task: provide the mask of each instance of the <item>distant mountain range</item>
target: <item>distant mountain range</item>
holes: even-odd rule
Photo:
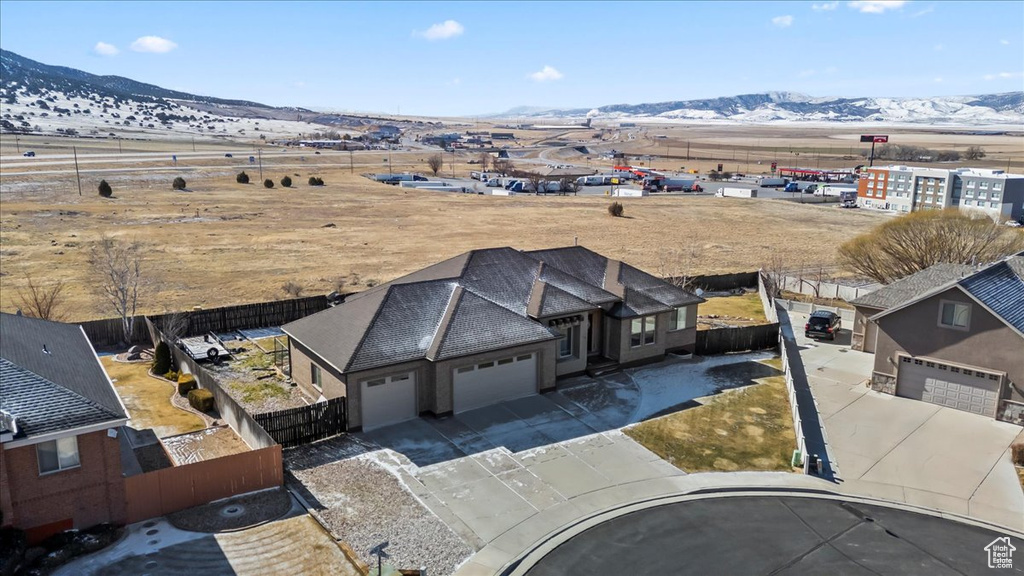
[[[597,120],[698,121],[725,121],[751,123],[792,122],[864,122],[966,125],[1009,124],[1024,125],[1024,92],[981,95],[923,98],[819,98],[791,92],[770,92],[706,99],[637,104],[616,104],[595,108],[559,109],[519,106],[494,117],[564,118],[592,118]]]

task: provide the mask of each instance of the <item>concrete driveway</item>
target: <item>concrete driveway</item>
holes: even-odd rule
[[[361,455],[389,468],[432,511],[476,550],[538,513],[559,506],[567,521],[576,513],[570,501],[582,495],[641,481],[682,476],[683,472],[618,431],[623,426],[688,406],[695,399],[726,389],[745,385],[777,371],[757,361],[773,357],[773,353],[755,353],[690,360],[672,358],[660,363],[598,378],[579,378],[564,382],[556,392],[518,399],[440,419],[423,418],[358,435],[357,440],[386,448]]]
[[[915,400],[874,392],[865,386],[873,365],[873,355],[850,350],[848,329],[835,342],[807,340],[800,328],[806,321],[806,315],[791,313],[802,358],[838,469],[838,478],[844,491],[898,501],[975,517],[1017,529],[1024,529],[1024,496],[1010,458],[1009,447],[1017,439],[1024,441],[1021,427],[980,416]]]

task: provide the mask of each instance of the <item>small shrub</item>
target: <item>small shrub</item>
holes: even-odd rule
[[[198,388],[192,390],[187,393],[187,397],[190,405],[195,409],[205,413],[211,411],[214,407],[214,398],[213,393],[205,389]]]
[[[170,370],[163,375],[164,378],[173,382],[177,382],[179,374],[179,372],[175,370]]]
[[[175,190],[184,190],[186,187],[186,182],[183,178],[179,176],[174,179],[171,187]]]
[[[165,342],[161,341],[157,345],[154,351],[154,357],[152,367],[153,374],[164,374],[171,370],[172,364],[171,354],[168,346]]]
[[[624,208],[621,203],[616,201],[611,203],[608,207],[608,211],[611,216],[616,217],[622,217],[624,213]]]
[[[270,189],[274,187],[274,183],[271,179],[267,178],[269,179],[265,179],[264,183],[263,183],[265,187],[266,188]]]
[[[112,189],[106,180],[101,180],[98,186],[98,192],[101,197],[108,198],[112,197]]]
[[[292,179],[288,176],[284,176],[281,180],[281,185],[286,188],[291,187],[292,183]]]
[[[282,285],[282,289],[286,294],[297,298],[300,296],[304,289],[302,286],[292,281],[289,281]]]
[[[322,178],[310,176],[308,180],[308,184],[311,186],[323,186],[324,182]]]
[[[1012,459],[1015,465],[1020,466],[1024,466],[1024,443],[1020,443],[1011,445]]]
[[[193,375],[186,373],[181,373],[178,378],[177,387],[179,395],[184,396],[188,395],[189,393],[197,388],[197,384]]]
[[[236,175],[236,182],[242,184],[248,184],[250,181],[250,179],[246,172],[242,171]]]

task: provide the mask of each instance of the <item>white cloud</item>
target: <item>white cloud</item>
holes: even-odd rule
[[[778,27],[783,28],[791,26],[793,22],[793,16],[789,15],[775,17],[771,19],[772,24]]]
[[[1001,45],[1009,45],[1010,43],[1008,40],[1004,39],[1000,40],[1000,42]]]
[[[916,18],[934,12],[934,6],[930,6],[927,8],[922,10],[915,13],[911,15],[912,18]]]
[[[942,77],[937,77],[932,80],[936,83],[941,83],[944,81]]]
[[[989,74],[984,76],[984,79],[989,81],[999,79],[1005,79],[1024,78],[1024,72],[1001,72],[997,74]]]
[[[117,55],[119,51],[116,46],[101,41],[97,42],[93,49],[95,53],[100,55],[107,56],[112,56]]]
[[[812,76],[816,74],[816,71],[812,69],[807,69],[809,70],[803,70],[798,73],[798,77],[804,78]]]
[[[427,30],[422,32],[416,31],[413,32],[414,36],[418,36],[431,41],[449,39],[462,35],[465,29],[463,25],[454,20],[446,20],[446,21],[432,25]]]
[[[906,0],[860,0],[848,2],[848,6],[862,13],[871,13],[880,14],[890,10],[894,10],[902,8],[907,3]]]
[[[136,52],[155,53],[166,53],[175,49],[178,45],[173,41],[157,36],[144,36],[135,40],[131,45],[131,49]]]
[[[817,11],[829,11],[836,10],[840,4],[837,0],[832,2],[827,2],[820,4],[812,4],[812,10]]]
[[[555,81],[561,79],[564,75],[559,71],[553,67],[546,64],[540,71],[529,74],[529,78],[537,82]]]

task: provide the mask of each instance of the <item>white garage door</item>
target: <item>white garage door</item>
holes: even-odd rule
[[[410,372],[405,374],[382,377],[361,382],[361,400],[362,424],[364,431],[416,418],[418,414],[416,403],[416,392],[415,373]]]
[[[536,354],[521,354],[494,361],[460,367],[454,371],[454,411],[458,413],[503,401],[531,395],[538,393],[536,362]]]
[[[967,369],[931,361],[901,357],[897,381],[896,395],[902,396],[987,416],[994,417],[996,412],[1000,376],[983,371]]]

